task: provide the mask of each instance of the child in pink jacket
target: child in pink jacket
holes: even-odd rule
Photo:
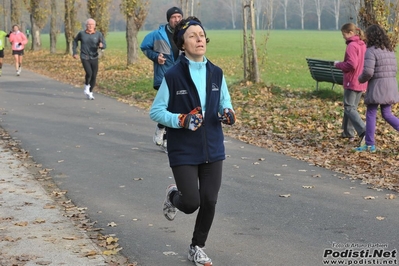
[[[347,45],[343,62],[336,61],[334,64],[336,68],[343,70],[343,79],[344,97],[343,101],[344,107],[344,114],[342,124],[342,137],[348,138],[353,141],[356,133],[359,135],[359,145],[363,144],[365,133],[365,124],[358,112],[358,105],[362,95],[367,89],[367,83],[361,84],[357,78],[363,70],[365,51],[366,53],[366,48],[364,32],[352,23],[346,23],[341,28],[342,35]]]
[[[21,71],[22,62],[24,53],[24,48],[27,43],[28,43],[28,39],[26,37],[23,32],[20,31],[20,29],[19,25],[15,25],[13,26],[13,30],[9,35],[9,40],[12,46],[12,55],[14,56],[15,60],[15,64],[17,75],[18,76],[20,75]]]

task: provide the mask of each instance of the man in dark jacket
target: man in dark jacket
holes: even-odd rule
[[[164,76],[165,72],[177,62],[179,54],[179,50],[176,46],[173,40],[173,34],[175,26],[183,19],[183,13],[181,9],[177,7],[173,7],[167,10],[166,16],[168,23],[159,27],[159,29],[153,31],[146,35],[140,47],[144,54],[153,62],[154,70],[154,76],[153,85],[154,89],[158,90]],[[165,126],[161,124],[158,124],[153,138],[154,143],[162,148],[166,151],[167,143],[165,133]]]

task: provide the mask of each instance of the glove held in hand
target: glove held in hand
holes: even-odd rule
[[[203,118],[201,112],[201,107],[196,107],[196,108],[192,110],[189,114],[180,114],[178,118],[179,120],[179,125],[183,128],[185,128],[194,131],[198,129],[202,124]]]
[[[220,119],[221,119],[221,122],[228,125],[233,125],[235,123],[236,119],[236,118],[235,114],[233,110],[229,108],[225,108],[223,113]]]

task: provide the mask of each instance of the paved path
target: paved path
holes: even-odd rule
[[[105,234],[115,234],[123,248],[122,254],[144,266],[194,265],[185,258],[195,217],[179,213],[175,221],[169,222],[162,216],[161,207],[166,186],[172,182],[171,173],[166,155],[152,143],[152,136],[155,125],[148,117],[148,112],[119,102],[98,94],[95,101],[84,100],[82,90],[24,70],[22,75],[17,78],[8,66],[0,79],[0,106],[2,113],[0,124],[33,156],[33,160],[52,170],[50,175],[61,190],[67,190],[67,196],[79,207],[84,207],[89,216]],[[399,223],[399,208],[398,199],[385,199],[392,192],[372,190],[365,185],[328,170],[231,139],[226,137],[226,149],[228,156],[224,165],[224,178],[217,207],[217,212],[206,250],[216,266],[244,265],[249,266],[262,265],[323,266],[323,253],[328,252],[347,263],[360,265],[361,259],[371,260],[373,252],[386,251],[384,260],[395,260],[399,241],[397,230]],[[368,258],[354,257],[357,251]],[[352,250],[350,257],[343,257]],[[369,265],[379,265],[365,261]],[[366,200],[369,195],[374,199]]]

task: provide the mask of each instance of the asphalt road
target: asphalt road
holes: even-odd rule
[[[82,88],[76,88],[25,70],[17,77],[11,65],[5,65],[0,79],[0,126],[7,130],[13,138],[20,140],[23,148],[29,151],[35,161],[52,170],[52,177],[60,189],[68,191],[67,195],[78,207],[87,207],[87,212],[92,221],[97,221],[97,227],[104,228],[104,234],[115,234],[118,238],[124,255],[143,266],[194,265],[186,259],[187,248],[190,242],[195,216],[179,213],[174,222],[167,221],[162,214],[162,205],[166,186],[173,181],[166,154],[151,142],[156,123],[149,120],[148,112],[95,93],[96,100],[85,100]],[[379,265],[376,261],[366,264],[369,259],[392,260],[391,265],[397,265],[395,250],[399,247],[399,208],[398,199],[385,199],[391,191],[369,189],[366,185],[334,172],[226,137],[226,152],[228,156],[224,164],[224,177],[217,207],[217,212],[206,248],[206,252],[217,266],[245,265],[249,266],[262,265],[307,266],[330,265],[322,262],[331,259],[342,259],[348,265]],[[381,250],[385,252],[383,258],[374,258]],[[322,258],[327,251],[331,253],[327,259]],[[114,228],[107,225],[114,222]],[[367,200],[368,195],[375,198]]]

